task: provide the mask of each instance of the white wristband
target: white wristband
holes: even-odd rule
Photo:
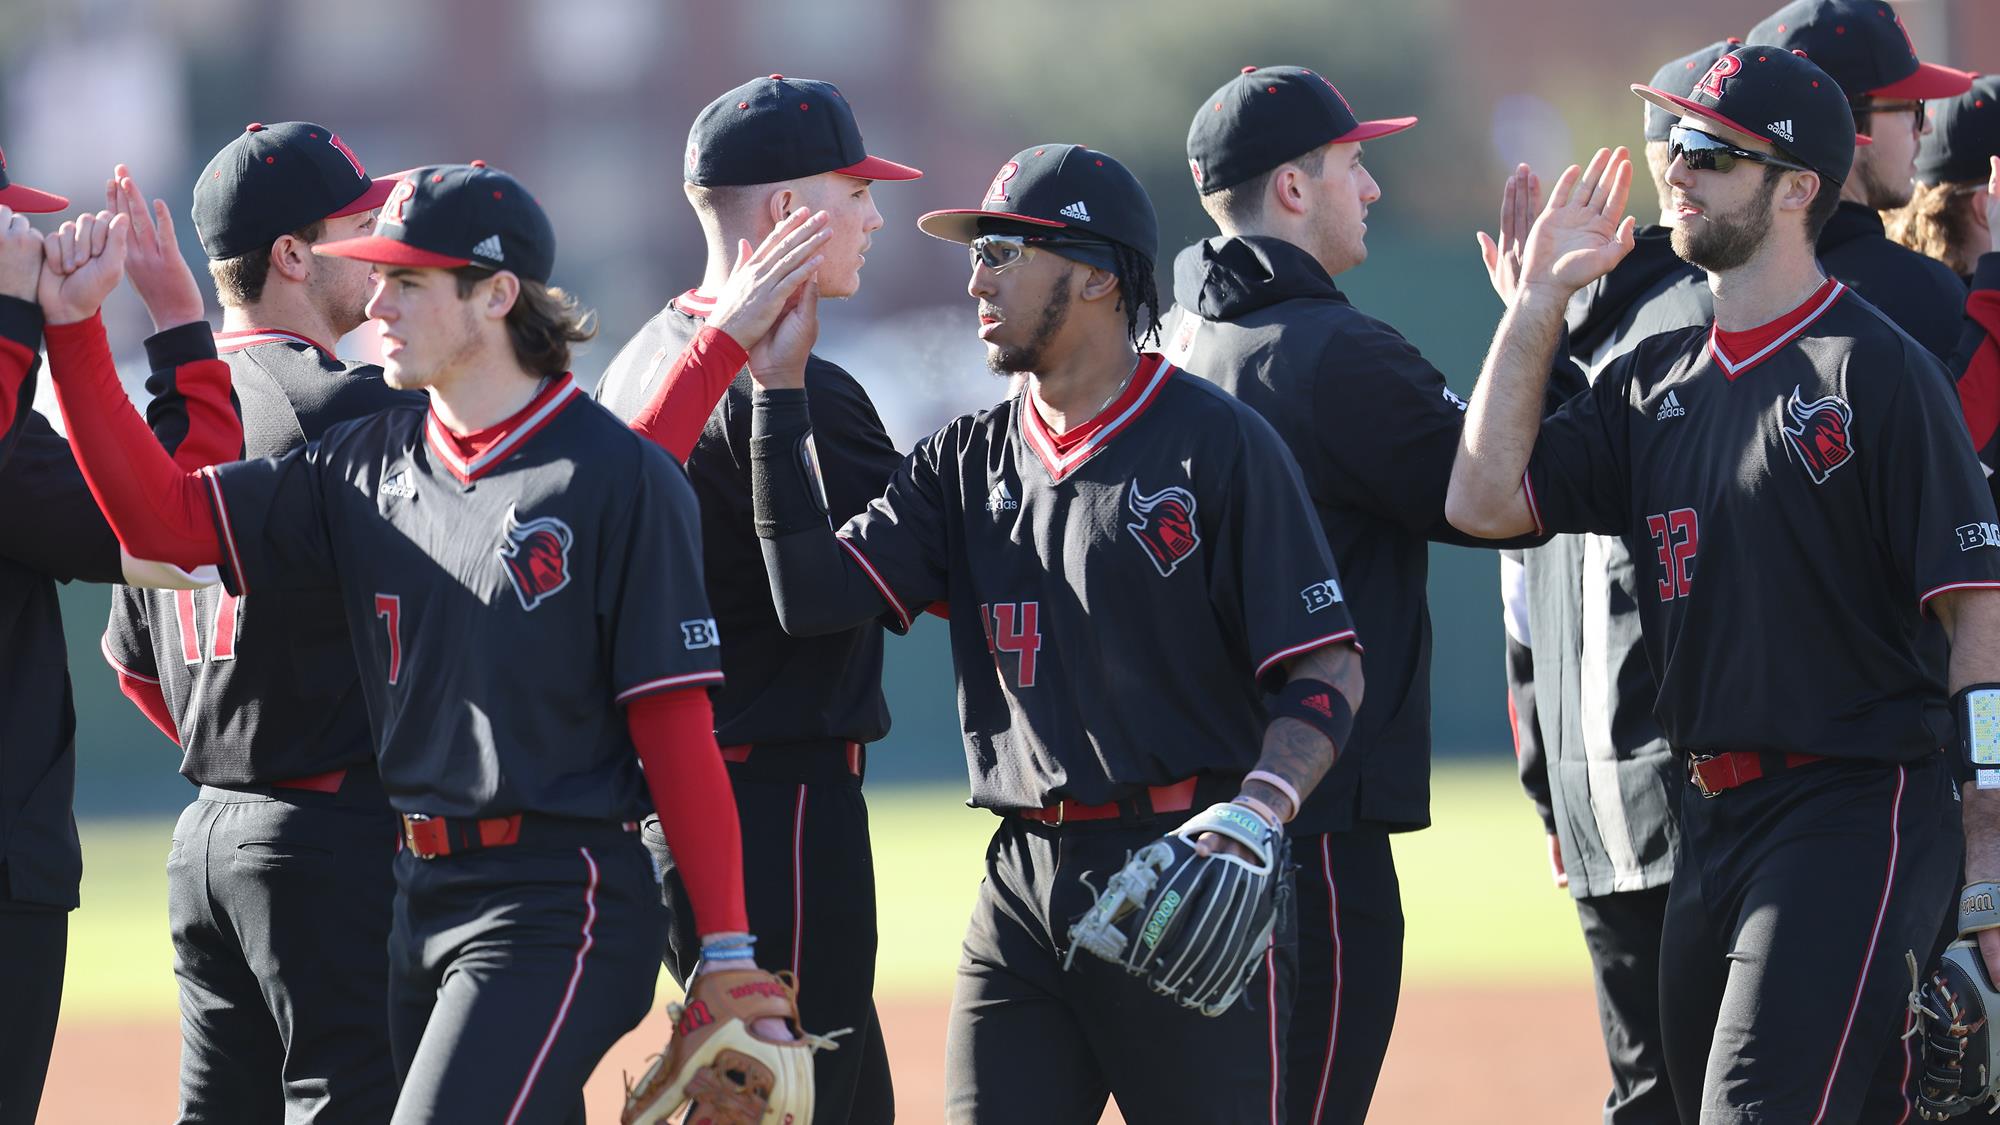
[[[1296,788],[1284,778],[1270,771],[1260,769],[1252,771],[1244,777],[1245,782],[1256,781],[1268,785],[1277,790],[1290,802],[1290,813],[1283,819],[1288,820],[1297,815],[1302,808],[1303,803]]]

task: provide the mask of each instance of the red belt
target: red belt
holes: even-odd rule
[[[1712,798],[1723,792],[1780,771],[1824,760],[1824,756],[1802,753],[1767,754],[1754,751],[1734,751],[1690,759],[1688,767],[1690,779],[1706,798]]]
[[[1117,818],[1132,810],[1129,803],[1113,802],[1095,805],[1086,805],[1071,801],[1064,801],[1043,808],[1018,810],[1016,814],[1022,818],[1055,825],[1073,821],[1087,821]],[[1185,812],[1193,806],[1198,778],[1189,778],[1171,785],[1150,787],[1147,791],[1153,813]]]
[[[460,851],[514,844],[519,839],[522,814],[473,820],[458,818],[433,817],[422,814],[403,814],[403,844],[420,859],[430,859]]]
[[[304,790],[323,793],[337,793],[340,789],[348,770],[344,767],[321,773],[271,783],[272,787]]]
[[[843,744],[847,769],[853,776],[862,777],[862,744],[850,741]],[[720,747],[721,755],[725,761],[741,763],[749,761],[755,748],[753,744],[740,744]],[[767,752],[780,754],[788,752],[779,748],[767,748]]]

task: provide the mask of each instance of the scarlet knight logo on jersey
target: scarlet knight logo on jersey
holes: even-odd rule
[[[569,525],[556,517],[539,517],[522,523],[518,519],[514,507],[510,506],[505,521],[505,539],[498,549],[502,564],[524,610],[531,611],[570,583],[568,555],[575,538]]]
[[[1171,576],[1178,567],[1200,544],[1199,532],[1195,522],[1196,498],[1186,487],[1170,486],[1150,495],[1142,493],[1136,479],[1131,482],[1128,494],[1128,507],[1137,519],[1125,526],[1146,551],[1162,577]]]
[[[1796,425],[1783,427],[1790,450],[1798,455],[1814,484],[1823,484],[1834,471],[1852,459],[1855,451],[1851,430],[1852,410],[1846,400],[1834,394],[1806,403],[1801,402],[1800,388],[1796,385],[1785,408]]]

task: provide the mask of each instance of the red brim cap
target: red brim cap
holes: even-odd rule
[[[397,176],[373,179],[370,185],[356,200],[325,217],[329,219],[344,217],[379,208],[385,201],[401,177]]]
[[[1968,92],[1977,74],[1927,62],[1920,62],[1916,71],[1909,76],[1889,85],[1868,91],[1869,97],[1884,98],[1902,98],[1928,100],[1952,97]]]
[[[318,244],[313,247],[315,254],[340,257],[397,266],[452,269],[472,265],[471,259],[450,256],[422,249],[382,235],[370,235]]]
[[[20,213],[42,214],[62,211],[69,206],[69,200],[65,197],[21,185],[15,184],[0,189],[0,204]]]
[[[1745,137],[1768,141],[1759,131],[1748,128],[1716,112],[1711,108],[1682,97],[1642,84],[1633,84],[1630,88],[1637,96],[1670,113],[1693,115],[1719,124]],[[1873,140],[1865,135],[1856,135],[1857,146],[1871,144]]]
[[[870,155],[854,165],[833,170],[838,173],[864,179],[890,181],[913,180],[922,177],[923,172],[916,168]]]
[[[1403,131],[1415,125],[1419,119],[1413,116],[1394,118],[1360,122],[1356,127],[1345,134],[1333,139],[1333,143],[1358,143],[1386,136]]]
[[[977,209],[955,209],[929,212],[920,217],[917,224],[922,232],[939,239],[968,245],[978,234],[978,225],[981,220],[1005,220],[1052,228],[1064,228],[1070,224],[1014,213]]]

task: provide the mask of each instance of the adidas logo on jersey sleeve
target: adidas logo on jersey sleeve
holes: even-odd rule
[[[1686,410],[1679,402],[1676,391],[1670,390],[1655,416],[1655,421],[1663,421],[1668,419],[1681,417],[1686,414]]]
[[[477,244],[471,252],[471,256],[497,262],[504,261],[503,251],[500,240],[497,233],[488,236]]]
[[[1084,202],[1079,200],[1060,209],[1059,213],[1064,217],[1081,222],[1091,222],[1091,217]]]
[[[1788,142],[1794,142],[1792,118],[1783,120],[1769,123],[1766,129]]]

